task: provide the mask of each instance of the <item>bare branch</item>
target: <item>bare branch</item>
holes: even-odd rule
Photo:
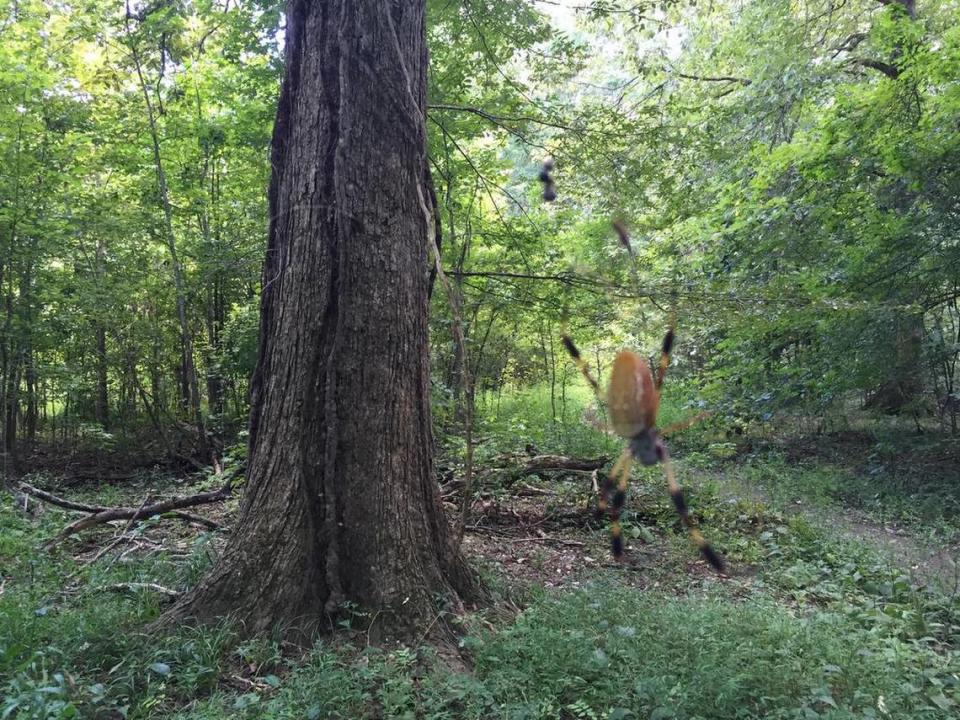
[[[754,82],[750,79],[733,76],[706,76],[694,75],[683,73],[677,73],[677,76],[684,79],[706,82],[723,82],[738,83],[744,86],[749,86]]]
[[[502,116],[494,114],[477,107],[446,104],[428,104],[428,109],[437,110],[454,111],[472,113],[499,125],[505,122],[528,123],[534,123],[553,128],[569,131],[580,132],[581,130],[565,124],[536,117],[526,116]]]

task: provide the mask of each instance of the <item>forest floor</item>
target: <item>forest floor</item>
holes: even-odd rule
[[[700,557],[680,527],[657,467],[635,471],[624,516],[625,561],[611,559],[606,519],[597,517],[589,472],[549,472],[518,478],[515,465],[493,462],[482,471],[463,546],[492,592],[494,606],[459,619],[462,650],[471,672],[452,673],[425,648],[376,649],[366,647],[362,612],[344,622],[342,636],[309,649],[288,646],[280,636],[240,643],[228,623],[145,643],[142,628],[170,599],[155,586],[176,592],[192,585],[213,560],[224,535],[169,518],[103,525],[66,539],[49,552],[38,548],[78,514],[18,496],[5,496],[0,511],[0,717],[670,718],[726,717],[955,718],[960,700],[960,489],[954,444],[885,449],[872,438],[854,435],[775,443],[720,458],[705,444],[676,448],[678,476],[705,534],[727,559],[729,572],[717,576]],[[220,481],[212,475],[176,479],[144,471],[103,485],[39,474],[28,479],[75,500],[138,507],[146,498],[211,490]],[[228,526],[238,505],[236,498],[197,511]]]
[[[597,515],[593,496],[568,487],[575,500],[587,504],[585,508],[543,510],[543,497],[555,497],[559,494],[546,483],[524,487],[525,496],[509,498],[506,502],[491,500],[478,503],[465,539],[465,547],[469,555],[484,560],[515,581],[539,583],[546,587],[577,586],[582,578],[604,568],[639,573],[654,566],[664,570],[669,554],[664,547],[665,541],[642,527],[644,513],[642,508],[627,510],[634,524],[641,523],[632,540],[627,542],[628,553],[623,561],[615,561],[610,557],[606,534],[597,532],[606,522]],[[785,517],[800,517],[821,531],[862,545],[901,570],[919,584],[931,585],[950,592],[958,592],[960,545],[953,537],[933,534],[905,522],[881,519],[858,508],[816,505],[800,497],[786,503],[778,502],[770,489],[729,478],[729,484],[721,493],[729,502],[736,503],[743,498],[774,508]],[[696,573],[706,571],[691,544],[690,556],[675,570]],[[751,572],[749,568],[730,567],[726,570],[731,579]]]
[[[882,467],[882,476],[870,462],[868,438],[855,434],[827,439],[816,449],[794,441],[761,460],[736,458],[710,462],[700,455],[691,463],[682,461],[694,489],[706,485],[709,502],[754,506],[784,519],[799,518],[832,537],[859,544],[887,561],[918,583],[954,593],[959,592],[960,528],[954,522],[960,478],[960,452],[955,448],[939,448],[945,455],[930,463],[918,465],[916,456],[898,458],[899,467]],[[561,586],[599,568],[640,569],[668,561],[663,538],[656,539],[649,526],[670,520],[661,516],[666,496],[657,486],[659,470],[646,471],[644,482],[634,484],[625,522],[629,551],[637,556],[617,564],[610,558],[604,533],[596,534],[607,522],[598,515],[589,472],[543,473],[546,478],[531,478],[514,489],[474,502],[474,516],[467,533],[467,549],[517,580],[541,582],[546,587]],[[689,559],[681,561],[687,571],[697,571],[700,562],[691,548]],[[678,519],[669,532],[680,534]],[[917,456],[927,453],[923,447],[913,450]],[[652,502],[652,508],[644,508],[644,498]],[[731,577],[742,573],[735,568],[730,569]]]

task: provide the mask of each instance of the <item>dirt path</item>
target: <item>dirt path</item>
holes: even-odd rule
[[[889,523],[879,523],[853,510],[837,511],[831,509],[807,513],[812,521],[826,524],[831,529],[848,537],[861,540],[907,572],[920,583],[950,594],[956,594],[960,589],[960,547],[953,545],[936,545],[913,534],[909,529]]]
[[[950,594],[960,594],[960,544],[937,544],[932,540],[919,537],[913,528],[893,522],[882,522],[857,509],[818,505],[798,498],[792,502],[777,501],[767,489],[740,478],[723,478],[720,485],[726,489],[731,497],[749,496],[787,514],[801,514],[812,524],[834,534],[862,542],[900,568],[917,582]]]

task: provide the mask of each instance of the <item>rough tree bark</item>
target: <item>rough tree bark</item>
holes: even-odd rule
[[[373,638],[409,634],[430,625],[437,616],[437,597],[453,603],[476,596],[476,581],[453,544],[433,473],[427,342],[428,234],[432,216],[426,184],[425,129],[426,50],[423,0],[292,0],[288,8],[286,68],[273,137],[269,243],[263,277],[260,355],[253,381],[248,484],[237,527],[219,564],[159,622],[210,619],[229,613],[242,621],[246,633],[266,631],[280,623],[325,626],[349,601],[371,611]]]

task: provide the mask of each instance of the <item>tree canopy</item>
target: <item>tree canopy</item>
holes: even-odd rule
[[[652,341],[674,319],[683,339],[680,363],[694,373],[715,410],[761,421],[783,412],[828,424],[855,405],[934,419],[956,432],[958,331],[959,56],[958,3],[902,0],[758,0],[754,2],[479,2],[429,3],[428,149],[445,267],[461,297],[467,360],[453,339],[449,295],[433,293],[435,405],[460,413],[464,361],[478,390],[549,379],[563,362],[555,350],[563,326],[598,348]],[[0,228],[3,309],[0,366],[7,457],[43,433],[149,433],[167,454],[207,462],[245,425],[249,376],[255,362],[258,299],[267,214],[268,148],[284,40],[281,6],[274,2],[41,3],[7,2],[2,13]],[[536,176],[546,156],[555,160],[558,201],[543,202]],[[627,262],[609,222],[618,217],[629,227],[636,261]]]

